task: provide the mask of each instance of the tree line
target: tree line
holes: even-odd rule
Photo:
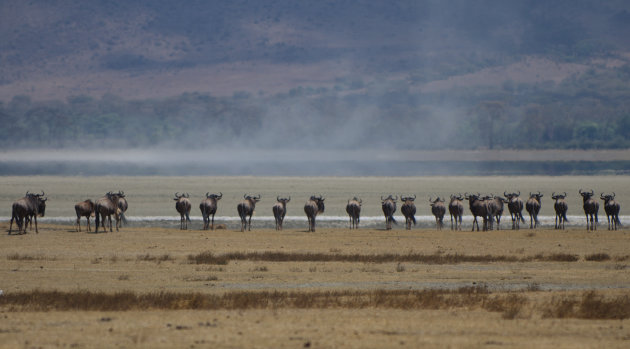
[[[322,148],[465,149],[507,148],[514,149],[562,149],[630,148],[630,64],[613,69],[591,70],[558,83],[552,81],[532,84],[519,83],[507,80],[498,86],[459,87],[428,93],[419,92],[412,80],[365,82],[361,78],[349,79],[329,88],[303,86],[275,95],[238,92],[224,98],[202,93],[186,93],[168,98],[132,100],[109,94],[97,98],[85,95],[73,96],[65,100],[35,101],[25,94],[0,103],[0,145],[1,149],[86,147],[141,148],[166,145],[182,149],[216,147],[305,148],[318,147]]]

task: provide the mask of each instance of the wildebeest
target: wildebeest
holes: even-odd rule
[[[485,197],[486,203],[488,207],[488,211],[490,227],[489,228],[491,231],[493,228],[493,223],[496,219],[497,226],[497,230],[500,230],[500,223],[504,209],[504,204],[507,200],[499,196],[490,195]]]
[[[568,205],[565,200],[567,193],[561,194],[556,195],[554,191],[552,194],[552,199],[555,200],[554,205],[554,209],[556,213],[555,222],[555,229],[565,229],[565,224],[568,220],[566,214],[568,210]]]
[[[621,224],[619,218],[620,204],[615,201],[615,194],[614,192],[608,195],[604,195],[604,193],[601,193],[600,197],[604,202],[604,209],[606,213],[608,221],[608,230],[617,230]]]
[[[105,218],[107,218],[109,226],[110,232],[112,232],[112,226],[111,215],[115,215],[116,227],[117,231],[119,231],[119,223],[121,210],[118,205],[118,201],[125,195],[120,192],[115,194],[109,191],[106,195],[98,199],[95,203],[95,233],[98,233],[99,223],[102,228],[106,231],[105,222]]]
[[[222,193],[218,194],[210,194],[208,191],[206,194],[206,198],[202,200],[199,206],[202,214],[203,220],[203,230],[209,229],[214,230],[214,219],[217,209],[217,205],[218,207],[217,201],[222,198]]]
[[[128,203],[125,197],[125,195],[123,191],[119,191],[117,195],[119,196],[118,203],[117,202],[118,207],[120,210],[118,214],[119,214],[119,220],[117,220],[117,225],[123,226],[122,225],[121,223],[127,224],[127,220],[125,214],[128,208]]]
[[[411,224],[416,225],[415,212],[416,214],[416,207],[414,201],[416,196],[415,193],[413,197],[406,197],[401,194],[401,203],[402,201],[401,209],[401,213],[405,216],[406,228],[407,230],[411,230]]]
[[[358,229],[359,224],[360,220],[360,213],[362,204],[362,200],[356,197],[355,196],[352,200],[348,200],[347,206],[346,207],[346,211],[349,216],[350,224],[350,229]]]
[[[94,216],[95,205],[93,201],[89,199],[75,204],[75,210],[77,218],[76,221],[77,231],[81,233],[80,222],[81,217],[86,217],[87,223],[87,231],[89,232],[91,231],[90,222],[90,217]]]
[[[386,229],[391,231],[392,227],[392,223],[397,224],[395,219],[393,215],[396,210],[396,202],[399,197],[392,198],[391,193],[387,198],[383,198],[383,196],[381,196],[382,205],[382,209],[386,220]]]
[[[522,199],[520,199],[520,191],[517,193],[512,193],[508,194],[504,191],[504,195],[507,201],[508,209],[511,215],[512,223],[512,229],[516,230],[520,229],[520,222],[525,223],[525,221],[523,217],[522,212],[524,205]]]
[[[261,195],[255,196],[244,194],[244,200],[240,203],[237,206],[238,213],[241,220],[241,231],[242,233],[246,228],[249,232],[251,229],[251,218],[254,213],[256,203],[260,201]]]
[[[478,232],[480,230],[477,217],[483,217],[483,231],[486,231],[488,228],[488,208],[486,204],[481,199],[479,193],[469,195],[465,192],[465,197],[469,202],[469,208],[474,218],[472,226],[472,231],[476,230],[474,229],[476,224]]]
[[[304,207],[304,210],[307,217],[309,226],[308,231],[311,232],[315,232],[316,221],[316,217],[319,213],[323,213],[325,208],[324,203],[325,199],[321,196],[316,196],[312,195],[306,203]]]
[[[538,216],[541,206],[541,198],[544,195],[539,192],[537,193],[531,193],[530,191],[530,196],[525,205],[526,209],[530,216],[530,229],[536,228],[539,225]]]
[[[598,217],[599,203],[592,197],[594,194],[593,189],[589,192],[583,192],[581,188],[579,191],[580,195],[582,195],[583,199],[583,207],[587,222],[586,226],[589,231],[589,217],[590,219],[590,231],[596,230],[596,226],[598,222]]]
[[[190,222],[190,218],[189,216],[191,208],[191,203],[189,199],[189,193],[184,193],[180,195],[176,191],[174,199],[176,202],[175,208],[180,215],[180,230],[186,230],[188,222]]]
[[[32,218],[35,223],[35,227],[36,233],[38,233],[37,216],[43,217],[45,213],[46,201],[45,194],[42,190],[42,194],[35,194],[27,192],[24,197],[14,202],[12,206],[12,212],[10,224],[9,235],[12,233],[12,225],[15,219],[18,229],[18,234],[22,234],[26,233],[26,226],[28,222],[27,219]]]
[[[290,196],[287,198],[281,198],[277,195],[277,203],[275,203],[272,209],[274,217],[275,218],[276,230],[282,230],[283,228],[283,221],[286,214],[286,205],[290,200]]]
[[[441,230],[443,226],[443,218],[445,214],[446,210],[446,208],[444,204],[444,200],[439,197],[438,197],[434,200],[430,199],[431,210],[433,215],[435,216],[436,222],[436,226],[438,230]]]
[[[448,207],[451,218],[451,230],[461,230],[462,218],[464,210],[464,207],[462,203],[463,199],[462,195],[458,194],[457,196],[453,195],[450,195],[450,202]],[[453,226],[453,222],[455,223]]]

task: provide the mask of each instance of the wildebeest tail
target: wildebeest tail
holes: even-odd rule
[[[412,221],[415,227],[416,224],[416,221],[415,216],[411,216]]]
[[[523,217],[522,213],[519,213],[519,216],[522,223],[525,223],[524,217]]]
[[[566,215],[566,211],[564,214],[563,212],[563,218],[565,222],[569,222],[569,221]]]
[[[397,224],[397,222],[393,216],[389,216],[388,219],[388,221],[393,223],[396,224]]]
[[[124,212],[121,211],[119,214],[121,220],[123,224],[127,224],[127,220]]]
[[[189,215],[188,211],[187,213],[186,211],[186,221],[190,222],[191,221]]]

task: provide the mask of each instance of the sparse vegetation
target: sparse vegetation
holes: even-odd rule
[[[143,254],[145,255],[138,255],[137,257],[137,261],[150,261],[158,263],[158,264],[162,262],[169,261],[174,261],[174,258],[168,254],[164,254],[159,256],[156,256],[148,254]]]
[[[601,262],[602,261],[606,261],[611,260],[611,258],[608,254],[604,253],[595,253],[597,254],[593,254],[587,255],[584,257],[586,261],[597,261]]]
[[[268,251],[264,252],[233,252],[215,256],[212,252],[207,251],[196,255],[188,255],[188,262],[196,264],[226,264],[232,260],[264,261],[275,262],[344,262],[367,263],[386,263],[395,262],[399,264],[403,262],[426,264],[446,264],[502,262],[507,263],[536,261],[551,262],[574,262],[579,260],[579,256],[570,254],[559,253],[547,254],[538,254],[534,256],[523,257],[500,255],[480,255],[446,254],[440,252],[433,254],[412,253],[404,254],[375,254],[371,255],[353,254],[301,253],[292,253]]]
[[[485,287],[465,287],[453,290],[392,290],[309,292],[229,292],[222,295],[215,295],[195,293],[178,293],[164,292],[141,294],[127,291],[114,293],[79,291],[74,292],[40,291],[14,292],[0,297],[0,308],[10,311],[118,311],[159,309],[164,310],[193,310],[293,308],[307,309],[312,308],[364,308],[368,307],[406,309],[428,309],[477,308],[500,313],[504,319],[513,319],[520,315],[524,306],[532,304],[525,291],[500,294],[494,294]],[[548,304],[538,305],[544,317],[594,319],[630,319],[630,299],[627,295],[606,299],[595,291],[587,291],[582,294],[581,298],[568,297],[556,297]]]
[[[49,256],[42,255],[40,254],[36,255],[24,254],[16,253],[12,253],[7,255],[7,260],[18,261],[44,261],[42,260],[55,261],[57,257]]]

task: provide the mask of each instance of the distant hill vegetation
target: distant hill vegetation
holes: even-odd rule
[[[410,149],[481,148],[630,148],[630,40],[630,4],[626,1],[539,1],[462,0],[442,1],[292,1],[177,1],[155,0],[125,1],[7,1],[0,2],[0,123],[0,146],[4,149],[27,147],[148,147],[163,143],[179,147],[279,147],[283,146],[340,148],[381,147]]]

